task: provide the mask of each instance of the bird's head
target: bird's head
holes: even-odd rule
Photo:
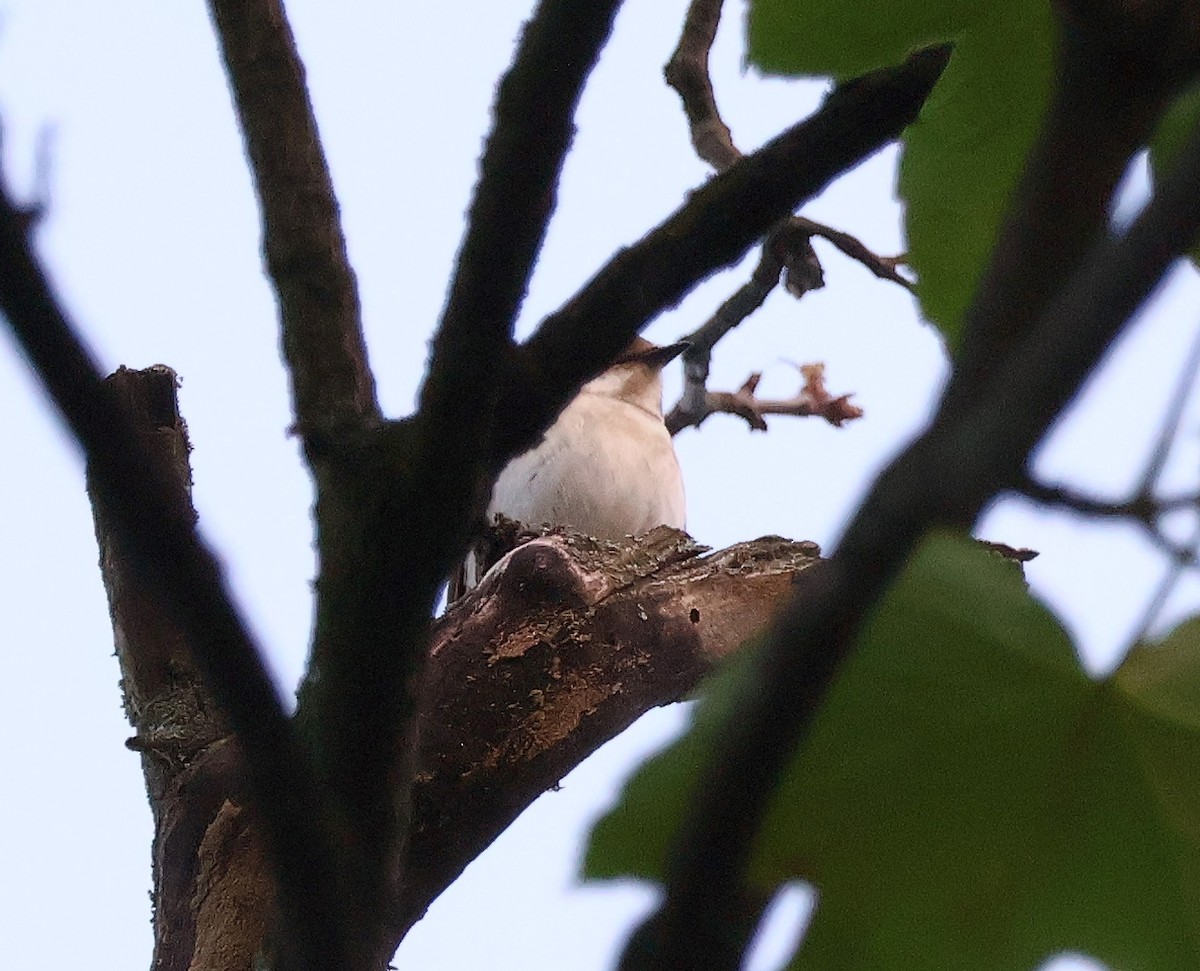
[[[664,366],[690,346],[686,341],[664,346],[657,345],[639,336],[635,338],[609,368],[583,386],[582,392],[606,396],[627,402],[662,417],[662,388],[661,373]]]

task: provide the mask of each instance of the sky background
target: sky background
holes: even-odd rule
[[[180,401],[192,435],[196,506],[284,692],[290,696],[303,667],[311,621],[311,487],[291,438],[286,378],[279,359],[273,297],[261,273],[257,211],[226,86],[203,5],[143,0],[0,0],[0,102],[6,182],[19,194],[31,189],[38,131],[52,131],[49,210],[37,242],[62,300],[105,369],[167,363],[181,375]],[[5,332],[0,342],[0,593],[9,631],[0,691],[0,916],[0,968],[40,967],[47,960],[96,969],[145,967],[151,952],[148,897],[151,825],[137,756],[130,754],[81,463]],[[289,5],[359,277],[371,360],[388,415],[410,412],[458,243],[493,92],[529,3],[404,4],[294,0]],[[946,370],[941,344],[908,295],[818,242],[828,286],[798,302],[780,292],[716,350],[711,386],[733,389],[753,370],[766,370],[762,394],[790,395],[797,379],[791,362],[825,361],[831,391],[853,391],[867,418],[837,431],[816,420],[777,418],[763,435],[724,415],[676,438],[689,494],[689,531],[714,548],[769,533],[831,545],[874,473],[925,422]],[[609,969],[629,927],[654,899],[646,887],[579,887],[575,878],[584,834],[636,763],[679,729],[684,710],[677,706],[653,712],[543,796],[433,907],[396,956],[400,968]],[[519,326],[523,335],[581,286],[609,256],[668,215],[708,174],[692,154],[678,101],[660,78],[686,10],[686,0],[630,0],[584,97],[555,215]],[[1042,475],[1118,498],[1135,483],[1197,323],[1200,282],[1181,267],[1038,457]],[[979,528],[985,537],[1042,551],[1027,570],[1031,583],[1068,625],[1089,668],[1101,673],[1118,661],[1167,567],[1133,527],[1089,522],[1007,501],[992,510]],[[826,86],[766,79],[742,71],[740,7],[731,4],[712,57],[717,96],[739,146],[749,150],[814,109]],[[903,250],[892,151],[884,151],[833,186],[804,211],[889,254]],[[751,263],[714,277],[646,332],[663,343],[693,330],[747,277]],[[1194,395],[1166,475],[1177,491],[1195,486],[1200,410]],[[1200,605],[1200,582],[1178,586],[1166,614],[1176,618]],[[1127,210],[1144,195],[1145,173],[1136,165],[1129,179]],[[677,369],[668,374],[668,403],[680,384]]]

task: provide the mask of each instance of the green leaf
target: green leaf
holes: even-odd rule
[[[829,75],[842,79],[897,62],[914,49],[946,39],[955,43],[951,61],[918,120],[904,135],[899,190],[907,206],[906,219],[910,261],[918,276],[918,295],[925,315],[941,329],[951,347],[956,345],[965,312],[998,234],[1001,220],[1045,111],[1051,82],[1054,29],[1049,5],[1042,0],[875,0],[855,5],[836,0],[752,0],[748,24],[749,60],[764,71],[794,75]]]
[[[841,81],[884,65],[897,63],[916,49],[953,38],[995,0],[929,0],[925,2],[897,2],[891,0],[857,3],[839,3],[828,0],[753,0],[748,11],[748,44],[751,62],[764,72],[788,75],[829,75]]]
[[[1177,830],[1192,848],[1200,844],[1200,713],[1200,619],[1195,618],[1177,627],[1160,645],[1137,645],[1111,679],[1123,696],[1122,712],[1129,735],[1135,740],[1143,770],[1157,800],[1163,824]]]
[[[1162,118],[1149,147],[1149,156],[1153,173],[1157,179],[1167,171],[1181,150],[1188,136],[1200,126],[1200,86],[1193,86],[1177,98]]]
[[[1176,100],[1160,121],[1149,147],[1149,159],[1152,180],[1156,183],[1166,174],[1183,147],[1188,136],[1200,127],[1200,86],[1193,86]],[[1200,267],[1200,240],[1192,248],[1188,256],[1194,264]]]
[[[808,935],[791,968],[1027,969],[1063,950],[1083,951],[1120,968],[1179,969],[1200,967],[1200,622],[1180,629],[1159,648],[1139,647],[1111,679],[1089,680],[1055,618],[1030,596],[1014,566],[964,540],[930,538],[880,606],[781,784],[755,849],[750,878],[764,890],[800,878],[816,885],[820,901]],[[721,725],[720,713],[749,669],[744,663],[710,685],[691,732],[632,777],[618,806],[596,825],[584,867],[590,877],[637,876],[659,880],[671,833]]]
[[[917,291],[924,314],[940,328],[952,348],[957,344],[964,316],[997,239],[1001,223],[1044,114],[1050,91],[1053,31],[1048,4],[1038,0],[1014,0],[998,4],[991,14],[957,36],[951,61],[916,123],[904,133],[898,191],[905,202],[909,260],[918,277]]]

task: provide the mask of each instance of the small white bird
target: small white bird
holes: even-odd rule
[[[688,346],[685,342],[660,347],[638,336],[608,370],[586,383],[549,428],[540,444],[512,459],[498,475],[487,510],[489,522],[496,514],[530,525],[560,525],[601,539],[616,540],[664,525],[682,529],[685,524],[685,499],[681,472],[665,422],[662,407],[662,368]],[[477,584],[482,572],[474,554],[469,554],[465,569],[463,593]]]

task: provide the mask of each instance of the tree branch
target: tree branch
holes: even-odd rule
[[[700,424],[709,413],[740,407],[740,392],[708,392],[707,385],[712,349],[721,338],[757,310],[782,278],[787,291],[797,298],[824,285],[823,269],[810,241],[814,235],[827,239],[845,254],[867,266],[878,278],[888,279],[912,291],[914,285],[896,271],[901,259],[879,257],[853,236],[803,217],[793,216],[779,223],[764,242],[761,258],[751,280],[724,303],[710,321],[687,339],[694,345],[684,354],[685,386],[680,401],[670,410],[676,429]],[[743,158],[719,113],[707,64],[720,20],[722,0],[691,0],[680,40],[664,71],[667,83],[679,93],[697,155],[720,173]],[[735,410],[750,422],[752,428],[766,428],[764,423],[751,417],[752,411]]]
[[[785,214],[822,189],[829,181],[892,140],[916,115],[947,61],[946,48],[919,51],[897,68],[881,70],[837,87],[815,115],[790,129],[695,192],[681,209],[632,247],[619,253],[565,306],[546,320],[517,354],[518,378],[500,401],[511,422],[492,457],[494,469],[529,444],[558,413],[581,382],[602,370],[643,326],[717,268],[735,261]]]
[[[1157,502],[1138,496],[1119,501],[1106,501],[1076,491],[1066,486],[1047,484],[1025,475],[1015,490],[1018,494],[1039,504],[1058,506],[1086,516],[1131,518],[1144,525],[1152,526],[1162,511]]]
[[[766,424],[752,395],[759,379],[754,376],[736,392],[710,392],[707,387],[713,347],[729,332],[761,306],[779,280],[789,254],[797,250],[787,239],[793,231],[792,219],[775,228],[763,245],[760,259],[749,281],[724,302],[702,326],[683,338],[689,345],[683,355],[684,385],[680,398],[666,416],[666,425],[673,436],[686,427],[698,427],[711,413],[728,412],[742,416],[754,430],[766,430]],[[823,415],[835,425],[849,419],[861,417],[861,410],[847,403],[848,396],[842,396],[832,412]],[[793,410],[785,405],[778,412],[797,415],[823,413],[818,411]],[[824,395],[823,404],[833,400],[825,393],[822,379],[819,390]],[[820,273],[819,264],[814,264],[816,273]]]
[[[338,798],[353,829],[348,843],[373,910],[391,913],[399,890],[410,817],[410,795],[420,672],[426,658],[430,620],[440,585],[466,547],[484,502],[497,387],[505,370],[510,331],[551,211],[558,174],[572,134],[572,116],[583,85],[608,34],[618,0],[582,5],[564,0],[543,0],[525,31],[511,68],[502,82],[465,239],[416,417],[333,442],[324,453],[317,511],[321,561],[316,630],[310,666],[301,689],[298,717],[312,743],[320,775]],[[396,942],[379,938],[376,953],[385,961]]]
[[[454,447],[452,443],[475,442],[488,431],[495,414],[493,389],[498,386],[501,370],[496,364],[509,356],[513,326],[556,202],[559,175],[574,132],[573,117],[585,83],[609,34],[621,0],[581,4],[568,0],[542,0],[523,34],[512,66],[499,85],[494,122],[480,165],[480,174],[442,320],[433,341],[431,362],[420,400],[421,419],[428,424],[428,448],[436,453],[431,467],[442,468],[447,455],[479,451]]]
[[[804,380],[802,389],[790,399],[761,399],[756,393],[762,372],[754,372],[736,392],[715,392],[704,390],[698,412],[684,413],[681,405],[690,398],[686,395],[666,417],[665,422],[670,433],[675,436],[683,427],[698,426],[711,414],[724,413],[735,415],[744,419],[752,430],[767,431],[766,415],[819,416],[835,427],[862,417],[864,411],[849,402],[850,394],[831,396],[824,385],[824,364],[806,364],[798,368]]]
[[[1200,331],[1196,332],[1181,370],[1172,395],[1168,403],[1150,459],[1145,468],[1135,495],[1144,498],[1152,497],[1179,431],[1193,387],[1200,372]]]
[[[1136,645],[1150,636],[1175,587],[1187,570],[1200,568],[1200,524],[1194,524],[1189,542],[1175,547],[1175,552],[1159,585],[1144,609],[1141,619],[1134,627],[1130,642]]]
[[[610,544],[567,533],[527,538],[471,595],[435,623],[422,699],[422,743],[414,784],[414,827],[403,887],[393,910],[376,916],[393,948],[439,893],[538,796],[649,708],[685,696],[710,667],[764,627],[800,573],[819,560],[816,545],[766,538],[709,555],[680,532],[662,528],[628,544]],[[270,927],[275,883],[261,850],[258,816],[241,805],[242,750],[193,698],[204,693],[168,655],[176,643],[128,583],[122,547],[107,544],[101,531],[104,565],[138,749],[143,751],[155,820],[155,971],[219,971],[252,964]],[[111,379],[131,401],[150,441],[165,453],[181,491],[188,480],[186,440],[176,411],[172,372],[121,372]]]
[[[1178,544],[1161,529],[1159,519],[1168,513],[1188,507],[1200,507],[1200,495],[1190,494],[1161,497],[1156,494],[1158,482],[1177,436],[1200,365],[1200,332],[1191,346],[1162,420],[1151,455],[1135,490],[1128,499],[1117,501],[1100,500],[1064,486],[1045,485],[1026,472],[1016,487],[1020,494],[1038,503],[1059,506],[1085,516],[1130,518],[1141,526],[1152,543],[1171,559],[1176,568],[1173,575],[1177,578],[1184,568],[1193,565],[1196,558],[1195,544]],[[1175,583],[1168,579],[1154,598],[1155,604],[1164,602]],[[1149,626],[1160,609],[1152,607],[1148,612],[1149,619],[1142,629]]]
[[[324,807],[316,783],[244,624],[226,591],[217,560],[195,532],[190,508],[160,472],[161,461],[147,451],[115,397],[102,393],[98,371],[58,306],[30,250],[21,214],[0,186],[0,307],[33,367],[87,456],[92,493],[110,533],[128,558],[130,574],[185,644],[227,719],[244,743],[249,774],[249,792],[265,823],[272,859],[281,882],[281,903],[291,955],[312,968],[350,967],[337,867],[324,822]]]
[[[1032,322],[1022,320],[1009,355],[961,380],[959,395],[947,395],[930,429],[882,474],[827,565],[802,577],[788,609],[765,641],[736,710],[738,716],[725,726],[715,759],[703,772],[692,807],[676,836],[663,906],[637,935],[639,946],[627,949],[623,968],[737,967],[748,939],[737,919],[747,855],[779,774],[807,730],[846,658],[864,618],[929,526],[971,523],[989,497],[1019,476],[1028,454],[1174,258],[1200,235],[1200,138],[1193,138],[1176,168],[1123,240],[1100,243],[1061,293],[1056,273],[1038,273],[1029,290],[1021,289],[1023,310],[1038,313]],[[1086,158],[1097,158],[1086,173],[1072,168],[1076,153],[1053,163],[1044,146],[1056,144],[1060,133],[1046,133],[1040,153],[1047,166],[1030,175],[998,253],[1019,253],[1020,264],[1041,253],[1042,230],[1025,239],[1022,229],[1045,217],[1046,190],[1042,178],[1074,196],[1062,201],[1069,213],[1087,212],[1091,195],[1114,154],[1133,151],[1126,124],[1090,134],[1103,140]],[[977,319],[991,321],[1012,296],[1005,287],[984,287],[977,302]],[[1067,71],[1067,78],[1087,71],[1087,61]]]
[[[358,822],[358,846],[377,883],[399,869],[389,857],[387,834],[403,830],[407,777],[397,771],[414,712],[404,685],[414,684],[437,586],[467,548],[469,522],[462,481],[453,486],[413,467],[412,455],[430,455],[432,462],[457,461],[429,451],[424,414],[384,428],[369,442],[348,448],[341,457],[348,501],[326,513],[324,500],[317,505],[320,529],[341,538],[347,557],[323,558],[312,666],[301,690],[299,716],[313,734],[320,764]],[[566,308],[548,319],[514,358],[514,374],[507,373],[497,412],[506,416],[496,442],[474,443],[484,451],[485,475],[470,481],[480,506],[490,477],[547,426],[582,382],[610,362],[644,323],[720,264],[732,260],[801,199],[895,135],[916,114],[947,60],[945,51],[916,54],[906,66],[873,74],[837,90],[821,112],[701,189],[677,215],[613,261]],[[353,721],[340,718],[346,710],[357,713]]]
[[[355,276],[348,259],[338,206],[305,83],[305,75],[281,0],[209,0],[208,7],[216,30],[241,127],[261,209],[265,262],[278,299],[284,356],[291,375],[296,428],[306,446],[337,429],[376,423],[381,416],[362,332],[361,313]]]
[[[187,971],[194,950],[196,929],[191,903],[194,893],[196,855],[203,832],[217,807],[235,791],[231,778],[199,772],[195,767],[206,762],[203,753],[231,731],[193,662],[186,635],[141,582],[99,495],[94,494],[92,503],[103,580],[109,603],[125,710],[136,734],[126,745],[139,752],[154,820],[154,842],[152,851],[154,948],[154,971]],[[120,370],[105,381],[105,389],[129,416],[143,450],[162,481],[173,493],[172,504],[188,522],[194,522],[186,428],[178,413],[176,375],[169,368],[159,367],[143,371]]]
[[[419,918],[431,901],[539,795],[552,787],[584,758],[651,708],[685,697],[714,662],[730,654],[766,625],[798,576],[818,560],[817,546],[767,537],[708,555],[683,534],[663,527],[627,544],[606,544],[575,534],[545,536],[517,548],[473,591],[439,621],[433,635],[426,687],[412,845],[404,895],[404,930]]]
[[[664,527],[627,544],[604,544],[578,534],[549,535],[521,545],[479,586],[434,624],[422,698],[422,740],[413,781],[413,824],[404,877],[395,909],[383,917],[393,949],[442,891],[541,794],[551,788],[585,758],[651,708],[685,697],[711,667],[765,628],[801,573],[820,561],[815,544],[765,538],[707,555],[684,535]],[[243,912],[223,915],[234,931],[270,889],[270,873],[254,870],[253,822],[227,803],[207,829],[226,845]],[[222,915],[199,914],[208,939],[218,938]],[[219,963],[196,966],[192,971],[223,971]],[[202,858],[213,859],[213,847],[201,846]]]
[[[825,239],[846,255],[862,264],[877,277],[897,284],[910,292],[914,292],[915,288],[913,282],[899,273],[896,268],[905,262],[904,257],[882,257],[874,253],[858,239],[852,235],[803,217],[794,217],[792,221],[796,228],[804,230],[811,236],[818,236]]]
[[[680,96],[689,125],[692,143],[698,156],[720,173],[743,157],[733,142],[730,130],[721,117],[717,106],[709,72],[709,55],[716,36],[723,0],[691,0],[679,42],[664,70],[665,80]]]

